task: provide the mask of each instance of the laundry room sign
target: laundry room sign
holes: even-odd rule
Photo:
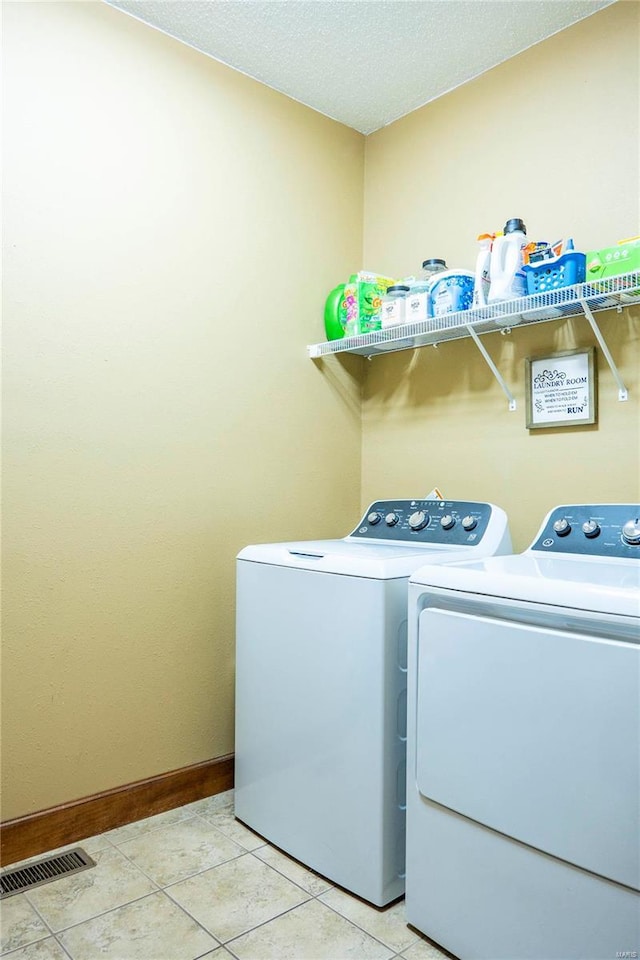
[[[572,426],[594,424],[597,417],[597,396],[595,370],[595,347],[585,349],[561,352],[544,357],[526,359],[526,382],[527,420],[526,425],[528,429]]]

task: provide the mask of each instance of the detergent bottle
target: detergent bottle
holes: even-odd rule
[[[497,234],[482,234],[477,237],[480,247],[476,259],[474,289],[473,294],[473,308],[487,305],[490,286],[490,268],[492,245]]]
[[[381,328],[381,315],[382,295],[394,281],[390,278],[367,271],[360,271],[356,274],[352,274],[347,282],[337,285],[329,294],[326,300],[324,312],[324,322],[326,335],[328,340],[364,334]]]
[[[344,296],[345,284],[343,283],[336,286],[329,294],[325,303],[324,316],[324,323],[326,335],[328,340],[332,340],[342,338],[345,334],[345,330],[344,323],[341,319],[341,306]]]
[[[488,302],[502,301],[525,296],[527,292],[526,278],[523,268],[524,263],[523,254],[523,249],[526,245],[526,227],[521,219],[515,218],[506,222],[503,236],[497,236],[493,242],[490,259],[490,284]]]

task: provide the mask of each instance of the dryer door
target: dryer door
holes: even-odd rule
[[[417,680],[416,780],[421,795],[511,837],[608,878],[638,888],[640,817],[638,807],[640,751],[639,693],[640,646],[606,637],[606,620],[594,627],[602,636],[571,629],[570,611],[560,611],[557,620],[560,629],[514,621],[499,618],[482,614],[482,603],[476,601],[478,614],[427,606],[419,617]]]

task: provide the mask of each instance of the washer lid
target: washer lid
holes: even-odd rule
[[[514,599],[590,611],[640,617],[640,557],[636,560],[603,560],[599,558],[580,558],[574,555],[562,556],[539,556],[531,552],[518,555],[491,557],[481,560],[448,563],[446,567],[432,565],[421,567],[411,577],[411,583],[489,596]]]
[[[477,555],[478,547],[469,548],[456,546],[445,548],[441,545],[387,544],[339,539],[252,545],[245,548],[238,554],[238,561],[249,561],[321,572],[379,579],[389,579],[407,577],[426,561],[435,564]]]

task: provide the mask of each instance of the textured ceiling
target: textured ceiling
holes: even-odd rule
[[[606,6],[615,0],[107,0],[110,4],[177,39],[340,122],[368,134],[453,89],[530,46]]]

